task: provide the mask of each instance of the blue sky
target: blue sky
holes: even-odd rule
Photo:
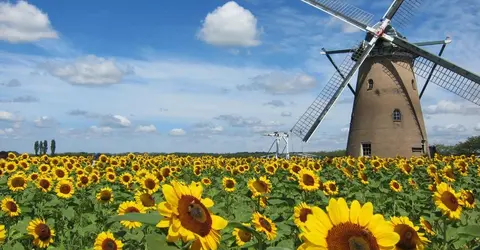
[[[57,152],[79,151],[126,152],[130,151],[151,152],[226,152],[267,150],[273,140],[261,134],[278,130],[288,131],[313,100],[331,76],[334,70],[326,58],[319,54],[321,47],[335,49],[349,47],[365,35],[300,1],[247,0],[229,1],[179,1],[144,1],[140,4],[127,1],[37,1],[0,1],[0,112],[0,149],[32,152],[34,140],[57,140]],[[480,38],[480,5],[473,0],[459,1],[427,0],[411,23],[399,31],[412,41],[441,40],[448,35],[454,39],[443,54],[449,60],[475,72],[480,72],[480,49],[476,43]],[[480,131],[480,109],[432,84],[422,101],[430,143],[454,143]],[[310,142],[303,146],[296,137],[291,144],[294,150],[329,150],[345,148],[352,102],[351,92],[345,90],[339,101],[327,116]],[[384,0],[372,2],[364,0],[350,2],[380,18],[391,2]],[[439,47],[431,47],[431,51],[438,51]]]

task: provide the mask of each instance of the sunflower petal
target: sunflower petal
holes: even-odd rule
[[[155,226],[161,228],[166,228],[170,226],[171,222],[169,219],[163,219]]]
[[[209,198],[205,198],[201,199],[201,201],[205,207],[209,208],[213,206],[214,204],[213,200],[212,200]]]
[[[358,217],[360,213],[361,207],[360,203],[356,200],[355,200],[351,203],[350,214],[350,222],[355,223],[355,225],[358,221]]]
[[[221,230],[227,226],[228,225],[228,221],[223,218],[219,216],[211,214],[212,222],[212,228],[215,230]]]
[[[339,211],[340,219],[340,223],[345,223],[349,221],[349,209],[347,204],[344,198],[339,198],[337,201],[337,203]]]
[[[171,185],[165,184],[163,185],[162,186],[162,191],[167,202],[172,205],[174,206],[178,206],[178,200],[179,200],[174,189]]]
[[[158,209],[157,209],[160,214],[161,215],[167,217],[171,217],[172,215],[172,210],[170,204],[166,202],[162,202],[158,205]]]
[[[397,233],[393,232],[389,232],[382,235],[384,237],[381,237],[377,238],[377,242],[380,246],[385,247],[392,247],[396,245],[400,239],[400,237]]]
[[[203,186],[202,185],[198,185],[194,182],[193,181],[190,185],[190,187],[191,195],[198,199],[201,199],[202,194],[203,190]]]
[[[368,203],[364,204],[360,211],[360,214],[358,219],[358,223],[362,226],[364,227],[367,226],[373,215],[373,204],[370,202],[366,202]]]
[[[328,212],[328,214],[333,225],[337,225],[341,223],[341,220],[340,209],[336,199],[333,198],[329,200],[329,203],[327,208]]]

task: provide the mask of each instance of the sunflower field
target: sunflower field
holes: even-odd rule
[[[0,194],[2,214],[0,218],[0,249],[28,249],[103,250],[138,249],[159,250],[182,249],[261,249],[265,250],[310,249],[360,250],[397,249],[480,249],[480,210],[476,205],[480,184],[480,160],[472,156],[437,156],[433,159],[423,158],[324,158],[320,160],[311,158],[271,159],[260,158],[180,157],[174,155],[154,156],[149,155],[101,156],[94,164],[91,157],[64,157],[17,155],[10,153],[7,159],[0,159]]]

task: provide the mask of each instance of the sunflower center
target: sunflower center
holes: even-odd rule
[[[238,235],[242,242],[248,242],[250,241],[252,237],[251,233],[243,231],[244,230],[239,230]]]
[[[264,193],[266,193],[268,189],[268,187],[266,183],[260,180],[258,180],[253,183],[253,186],[257,192]]]
[[[443,192],[441,198],[442,203],[450,210],[452,211],[456,211],[459,206],[458,201],[454,194],[451,193],[447,191],[445,192]]]
[[[234,188],[234,182],[231,180],[227,180],[226,183],[226,187],[229,188]]]
[[[452,179],[456,178],[455,177],[453,173],[453,170],[450,169],[446,171],[446,176]]]
[[[68,185],[64,185],[66,184],[62,185],[61,185],[59,190],[60,190],[61,193],[65,194],[69,194],[71,191],[71,187]]]
[[[139,213],[140,211],[135,207],[129,207],[125,209],[125,213]]]
[[[129,182],[130,181],[130,177],[128,176],[123,176],[122,178],[124,182]]]
[[[145,193],[141,195],[140,198],[141,201],[144,206],[149,207],[155,206],[155,201],[151,195],[147,193]]]
[[[105,239],[102,243],[102,250],[117,250],[117,246],[114,240],[110,239]]]
[[[65,174],[62,170],[57,170],[56,173],[57,177],[62,178],[66,175]]]
[[[115,175],[111,174],[108,174],[108,179],[112,179],[111,180],[115,179]]]
[[[185,195],[180,198],[178,208],[179,218],[183,227],[186,229],[203,237],[207,236],[210,232],[212,224],[212,219],[210,214],[206,207],[201,203],[201,201],[194,197],[189,195]]]
[[[422,220],[422,224],[424,225],[424,227],[430,230],[434,229],[432,227],[432,226],[428,221],[424,220],[423,222]]]
[[[15,169],[15,165],[11,164],[8,164],[7,167],[8,170],[14,170]]]
[[[144,183],[146,188],[152,190],[154,189],[156,185],[154,181],[155,180],[153,180],[149,178],[145,180]]]
[[[380,248],[378,244],[376,239],[372,233],[365,228],[359,225],[348,222],[346,223],[342,223],[334,226],[329,230],[326,238],[327,244],[329,250],[379,250]]]
[[[25,179],[23,177],[19,176],[20,177],[14,177],[12,181],[12,186],[15,187],[23,187],[25,184]]]
[[[81,179],[81,183],[83,184],[87,184],[88,182],[88,177],[86,176],[82,176]]]
[[[270,223],[265,219],[260,217],[259,220],[260,225],[269,232],[273,231],[272,230],[272,227]]]
[[[103,190],[105,191],[101,191],[100,195],[100,199],[103,201],[109,201],[111,198],[111,192],[107,190]]]
[[[49,188],[51,184],[50,183],[48,180],[42,179],[39,181],[39,184],[42,188],[47,189]]]
[[[42,241],[48,240],[51,236],[51,232],[49,227],[45,224],[38,224],[35,229],[35,233],[37,234],[39,239]]]
[[[300,214],[299,218],[301,222],[306,222],[307,220],[307,216],[310,214],[312,214],[312,210],[309,208],[302,208],[300,212]]]
[[[333,192],[335,192],[337,189],[335,184],[331,183],[330,185],[329,183],[329,189]]]
[[[304,174],[302,177],[302,179],[303,183],[307,186],[313,186],[315,184],[315,180],[312,176],[308,174]]]
[[[473,204],[475,201],[474,197],[471,192],[466,192],[465,195],[466,199],[465,199],[469,204]]]
[[[392,184],[395,189],[399,189],[399,184],[397,182],[393,182],[393,184]]]
[[[301,169],[299,166],[295,165],[292,167],[292,170],[294,173],[298,173]]]
[[[394,231],[399,234],[400,238],[399,242],[396,244],[397,248],[404,249],[416,249],[418,238],[418,236],[415,230],[409,226],[404,224],[400,224],[395,226]]]
[[[16,202],[8,201],[6,204],[7,209],[12,212],[17,212],[18,209],[16,204],[14,203]]]

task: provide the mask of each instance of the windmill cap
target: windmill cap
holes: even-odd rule
[[[452,40],[450,36],[447,36],[445,40],[446,45],[447,44],[452,42]]]

